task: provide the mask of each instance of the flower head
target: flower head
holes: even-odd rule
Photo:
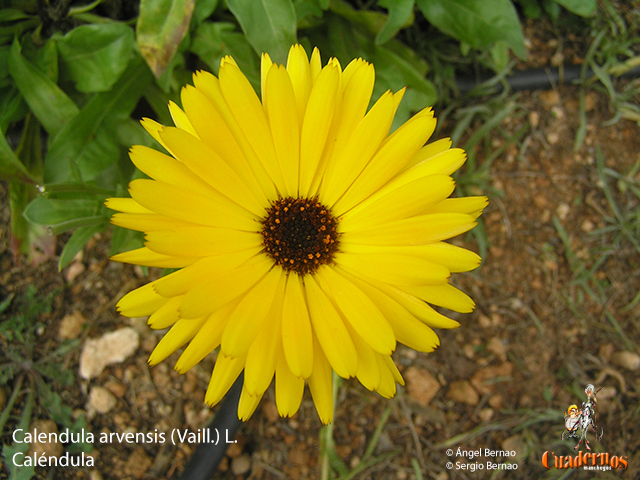
[[[429,303],[465,313],[474,308],[472,299],[448,283],[450,273],[472,270],[481,263],[477,254],[442,241],[474,228],[476,218],[487,204],[486,197],[449,198],[455,187],[450,175],[465,162],[465,154],[445,139],[425,145],[436,125],[431,109],[422,110],[390,135],[390,126],[404,91],[384,93],[367,112],[374,84],[374,66],[359,58],[343,69],[335,58],[322,68],[317,48],[309,58],[300,44],[291,48],[286,66],[273,64],[266,53],[262,58],[261,101],[230,56],[222,60],[218,77],[199,71],[181,93],[182,106],[168,105],[176,127],[164,127],[149,119],[142,124],[170,155],[140,145],[130,149],[132,162],[150,178],[131,181],[129,198],[109,198],[106,206],[119,212],[111,218],[115,225],[146,232],[145,247],[113,256],[117,261],[179,270],[128,293],[117,304],[123,316],[148,316],[151,328],[171,328],[152,353],[149,362],[155,365],[186,344],[175,368],[183,373],[220,347],[205,400],[211,405],[218,403],[241,372],[246,372],[238,412],[240,419],[249,419],[275,375],[276,406],[282,416],[292,416],[299,408],[306,380],[322,422],[332,421],[332,370],[343,378],[356,377],[367,388],[390,398],[403,380],[391,357],[398,341],[420,351],[431,351],[440,343],[432,328],[455,328],[459,324],[437,312]]]

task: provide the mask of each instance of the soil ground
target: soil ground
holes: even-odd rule
[[[625,176],[640,159],[640,129],[627,119],[607,125],[613,115],[607,96],[591,91],[586,95],[587,127],[583,145],[574,152],[574,139],[579,126],[579,87],[558,87],[550,91],[521,93],[511,99],[518,107],[474,153],[479,161],[504,146],[491,165],[489,177],[482,187],[492,200],[483,217],[488,249],[481,267],[472,273],[454,275],[452,282],[470,294],[478,304],[474,313],[454,316],[462,324],[459,329],[439,332],[441,347],[429,354],[417,353],[401,346],[393,356],[408,384],[390,401],[382,398],[353,381],[345,381],[339,390],[333,430],[337,456],[352,470],[364,461],[376,460],[353,479],[398,479],[559,478],[565,470],[545,469],[541,460],[545,451],[574,456],[574,439],[561,441],[567,407],[585,401],[584,387],[591,382],[597,388],[597,425],[605,433],[599,442],[589,433],[591,451],[627,458],[628,468],[604,472],[575,471],[575,478],[640,478],[640,365],[635,365],[640,341],[640,304],[636,301],[640,283],[640,255],[631,242],[613,232],[598,232],[615,216],[602,184],[605,180],[622,212],[637,212],[638,202],[621,183],[603,175],[596,162],[601,151],[605,167]],[[15,263],[9,250],[7,192],[4,184],[0,188],[2,207],[0,231],[0,284],[4,294],[22,294],[30,284],[43,293],[57,291],[52,311],[38,320],[45,325],[34,348],[36,358],[57,349],[62,318],[75,313],[84,321],[78,346],[63,357],[59,366],[72,372],[75,380],[71,386],[56,389],[76,415],[86,413],[91,432],[167,432],[174,428],[198,430],[217,412],[202,403],[213,363],[209,358],[183,376],[172,370],[177,354],[151,369],[147,364],[148,355],[162,335],[147,328],[144,319],[127,319],[117,315],[113,304],[126,292],[149,281],[139,269],[108,261],[108,233],[95,239],[69,267],[58,274],[55,257],[35,268]],[[307,390],[299,413],[290,419],[278,418],[271,388],[252,418],[242,427],[220,466],[217,479],[296,479],[319,478],[320,423]],[[178,478],[195,445],[95,443],[93,468],[37,468],[38,478],[111,479]],[[79,357],[83,342],[124,326],[133,326],[140,335],[140,348],[124,362],[106,367],[100,375],[89,382],[79,378]],[[96,386],[105,386],[116,399],[115,407],[103,415],[90,408],[89,391]],[[19,402],[1,440],[8,444],[22,407]],[[512,462],[516,470],[488,471],[486,462]],[[379,423],[388,414],[371,456],[365,452]],[[516,452],[516,457],[485,456],[485,449]],[[470,236],[454,241],[477,251],[477,242]],[[480,449],[482,457],[470,459],[461,452]],[[525,134],[513,143],[506,140],[525,126]],[[37,404],[33,418],[47,417],[43,407]],[[626,182],[637,187],[640,178],[637,173]],[[476,461],[485,469],[470,471]],[[439,136],[454,126],[445,124]]]

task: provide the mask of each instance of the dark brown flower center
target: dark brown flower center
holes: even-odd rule
[[[292,271],[302,276],[314,272],[322,265],[332,263],[338,246],[337,219],[331,214],[330,210],[315,199],[286,197],[273,202],[266,215],[261,221],[263,241],[266,253],[275,263],[288,271]]]

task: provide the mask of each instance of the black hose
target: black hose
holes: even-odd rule
[[[210,480],[217,470],[218,466],[224,455],[228,446],[226,440],[233,440],[242,422],[238,418],[237,410],[243,383],[243,372],[238,378],[225,396],[218,411],[207,428],[210,433],[208,438],[215,439],[219,435],[218,443],[203,443],[199,444],[186,466],[180,478],[182,480]]]
[[[505,78],[511,90],[515,91],[530,90],[545,90],[550,89],[558,85],[569,84],[581,78],[582,70],[582,65],[567,65],[562,67],[540,68],[521,71],[515,71],[510,75]],[[457,87],[460,93],[466,93],[481,84],[491,79],[491,77],[483,78],[479,78],[463,77],[456,80]],[[636,67],[630,69],[619,77],[636,77],[640,76],[640,67]],[[495,87],[499,93],[503,88],[502,83],[496,83]],[[586,77],[592,77],[593,71],[587,67]]]

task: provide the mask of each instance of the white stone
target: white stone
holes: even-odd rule
[[[82,378],[89,380],[98,376],[104,369],[107,365],[121,363],[135,352],[139,344],[139,335],[136,330],[130,327],[126,327],[112,332],[110,332],[97,339],[88,339],[83,348],[80,358],[80,374]]]

